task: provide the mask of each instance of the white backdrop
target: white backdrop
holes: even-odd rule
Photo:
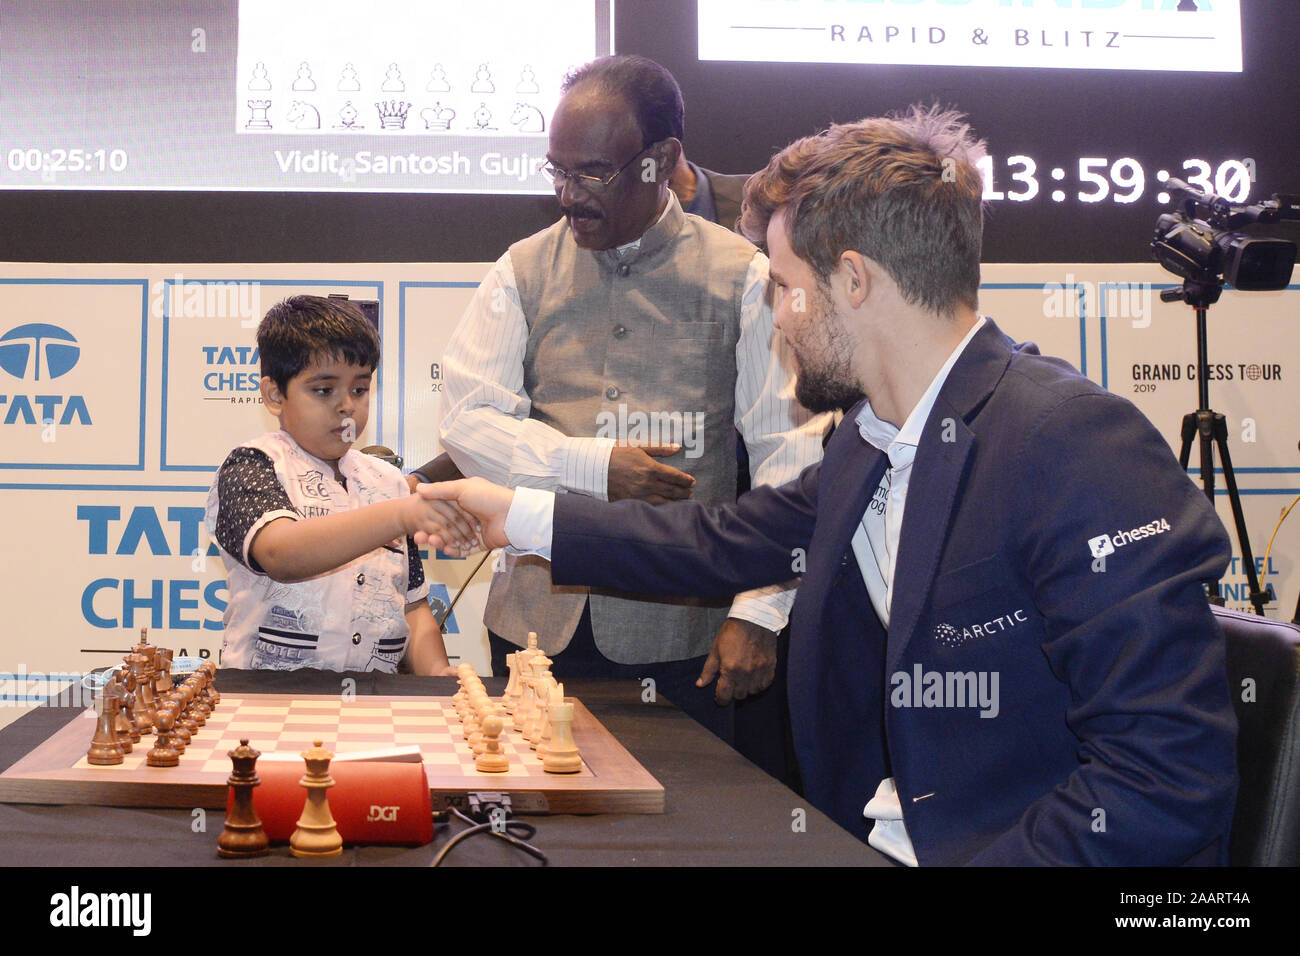
[[[269,306],[287,295],[340,293],[380,301],[384,350],[369,427],[357,445],[382,444],[397,450],[411,467],[435,456],[442,351],[487,264],[6,264],[0,264],[0,284],[7,306],[0,329],[0,517],[5,533],[0,590],[7,621],[0,642],[0,704],[43,696],[51,672],[81,672],[116,661],[145,625],[154,641],[190,655],[217,656],[225,596],[222,568],[202,529],[202,508],[214,471],[233,445],[275,426],[257,399],[252,351],[256,322]],[[1023,265],[985,265],[980,307],[1014,337],[1069,360],[1091,378],[1139,405],[1177,450],[1182,415],[1196,407],[1194,318],[1189,307],[1157,301],[1174,278],[1153,264]],[[1211,406],[1225,414],[1252,545],[1260,562],[1280,509],[1300,492],[1297,291],[1228,294],[1210,311]],[[490,567],[481,569],[446,627],[449,653],[487,672],[487,650],[481,619]],[[1277,590],[1269,615],[1290,620],[1299,590],[1300,516],[1280,531],[1262,581]],[[436,595],[453,597],[478,562],[431,555],[426,565]],[[1236,562],[1223,584],[1229,606],[1247,608],[1245,577]],[[1218,511],[1231,530],[1231,514],[1221,493]]]

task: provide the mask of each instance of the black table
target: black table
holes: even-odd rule
[[[538,830],[531,842],[546,853],[552,866],[656,866],[893,865],[662,699],[643,703],[641,685],[634,681],[566,681],[566,694],[579,698],[665,788],[666,812],[661,815],[628,814],[524,816]],[[216,857],[216,841],[224,821],[220,811],[207,811],[204,832],[195,832],[196,819],[190,811],[78,806],[0,805],[0,860],[11,865],[96,866],[427,866],[464,823],[454,820],[426,847],[346,847],[342,856],[328,861],[302,861],[291,858],[287,846],[274,847],[268,858],[228,861]],[[222,691],[241,693],[337,693],[342,675],[355,679],[357,695],[450,695],[456,688],[452,679],[364,673],[220,671],[216,681]],[[0,770],[5,769],[80,712],[74,708],[42,706],[0,731]],[[479,835],[455,847],[442,865],[538,866],[539,862],[496,839]],[[502,680],[488,685],[499,693]]]

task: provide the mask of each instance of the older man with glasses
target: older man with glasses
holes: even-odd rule
[[[444,355],[445,394],[440,441],[463,472],[498,482],[607,499],[637,498],[656,503],[688,498],[715,505],[735,500],[737,429],[747,445],[754,484],[782,484],[819,457],[829,417],[812,415],[795,401],[791,358],[774,330],[767,294],[768,259],[746,240],[719,226],[683,212],[668,183],[681,151],[684,113],[680,91],[668,70],[642,57],[599,58],[569,75],[551,126],[547,167],[563,216],[554,226],[512,245],[486,276]],[[486,616],[495,673],[533,631],[558,676],[638,678],[650,694],[662,694],[726,740],[733,740],[733,702],[770,685],[777,662],[777,636],[786,623],[794,590],[776,586],[738,596],[730,606],[552,586],[548,563],[535,557],[506,554],[493,576]],[[791,579],[801,570],[792,555]]]

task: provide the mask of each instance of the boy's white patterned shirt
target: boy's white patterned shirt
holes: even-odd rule
[[[400,538],[329,573],[301,582],[279,584],[259,569],[248,550],[255,536],[270,521],[283,517],[298,520],[348,511],[409,494],[401,472],[382,460],[350,449],[337,464],[346,481],[346,489],[333,478],[333,467],[303,450],[285,431],[268,433],[233,450],[219,471],[207,498],[206,530],[219,547],[228,574],[228,598],[221,663],[223,667],[288,670],[306,667],[334,670],[395,670],[409,638],[404,605],[427,598],[428,587],[413,540]]]

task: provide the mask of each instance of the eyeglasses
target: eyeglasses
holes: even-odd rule
[[[610,175],[602,177],[568,171],[549,161],[541,168],[541,172],[555,185],[561,185],[566,181],[574,185],[579,186],[590,191],[596,191],[606,188],[625,170],[647,150],[657,144],[651,143],[644,146],[626,162]]]

